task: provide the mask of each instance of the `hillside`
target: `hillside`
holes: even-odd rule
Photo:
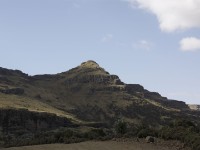
[[[123,83],[117,75],[112,75],[99,66],[95,61],[88,61],[68,71],[52,75],[42,75],[30,76],[18,70],[11,70],[3,68],[0,68],[0,106],[1,110],[0,117],[0,133],[15,134],[16,131],[23,130],[23,134],[31,131],[33,133],[42,130],[51,130],[60,127],[69,127],[86,126],[95,127],[100,126],[109,128],[113,126],[116,121],[120,118],[129,123],[135,125],[144,125],[158,129],[163,126],[167,125],[172,121],[176,119],[183,118],[191,121],[196,124],[200,124],[200,112],[191,110],[185,102],[174,100],[170,100],[155,92],[150,92],[140,85],[136,84],[129,84]],[[51,125],[52,120],[55,124]],[[25,121],[22,121],[24,117]]]
[[[19,108],[25,108],[32,111],[42,111],[52,113],[63,116],[67,116],[71,118],[77,118],[86,121],[99,121],[103,122],[113,120],[117,117],[123,116],[128,120],[137,123],[145,119],[145,122],[152,122],[152,119],[155,119],[157,123],[162,123],[183,113],[187,115],[190,111],[189,107],[184,102],[172,100],[168,100],[166,97],[162,97],[159,93],[154,92],[150,92],[142,87],[141,85],[133,84],[126,84],[121,81],[117,75],[111,75],[102,68],[94,61],[90,61],[83,63],[79,66],[68,71],[54,75],[43,75],[29,76],[17,70],[8,70],[0,67],[0,91],[1,107],[4,108],[8,107]],[[160,115],[156,114],[160,111]]]

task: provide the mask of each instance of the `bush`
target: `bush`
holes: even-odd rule
[[[184,143],[188,146],[192,148],[194,150],[200,150],[200,134],[197,126],[195,126],[195,124],[189,121],[185,120],[176,120],[173,124],[173,125],[166,127],[162,128],[159,132],[159,137],[160,137],[167,140],[173,139],[174,140],[178,140]]]
[[[91,139],[89,140],[97,139],[101,139],[101,138],[106,136],[106,134],[103,129],[92,129],[92,130],[88,132],[85,134],[86,138]]]
[[[149,128],[150,127],[141,126],[143,127],[139,127],[137,130],[137,137],[142,138],[147,138],[145,137],[150,136],[157,137],[158,135],[157,130]]]
[[[196,127],[194,123],[190,121],[186,120],[184,120],[178,119],[180,120],[175,120],[174,123],[174,127],[178,127],[179,126],[187,128],[190,127]]]
[[[127,123],[122,120],[118,120],[115,124],[115,132],[118,134],[122,135],[126,133],[127,131]]]
[[[137,137],[142,138],[144,138],[148,136],[152,136],[151,133],[152,132],[148,129],[142,129],[137,133]]]

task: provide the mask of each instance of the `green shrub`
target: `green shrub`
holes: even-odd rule
[[[115,124],[115,132],[118,134],[122,135],[126,133],[127,131],[127,123],[122,120],[118,120]]]
[[[142,138],[144,138],[148,136],[152,136],[157,137],[157,131],[153,129],[148,128],[144,128],[139,130],[138,129],[137,137]]]
[[[162,128],[159,132],[159,137],[160,137],[167,140],[173,139],[174,140],[178,140],[184,143],[190,147],[194,150],[200,150],[200,135],[199,130],[197,126],[195,126],[195,124],[190,121],[184,120],[177,120],[173,123],[174,124],[167,127]]]
[[[93,129],[87,133],[87,137],[92,140],[93,139],[100,139],[105,136],[106,136],[106,134],[103,129]]]

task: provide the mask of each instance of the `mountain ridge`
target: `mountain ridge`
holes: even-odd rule
[[[88,60],[88,61],[82,63],[78,66],[74,68],[70,69],[67,71],[59,73],[53,74],[43,74],[33,75],[29,75],[17,69],[8,69],[1,67],[0,68],[0,80],[6,80],[6,77],[2,77],[2,73],[4,75],[21,75],[27,78],[31,78],[35,79],[48,77],[50,78],[57,75],[67,74],[72,71],[76,69],[80,69],[80,70],[85,68],[89,69],[88,70],[87,74],[88,73],[90,68],[99,70],[102,72],[98,72],[98,74],[109,75],[109,72],[105,71],[102,67],[99,66],[99,64],[92,60]],[[140,91],[145,90],[143,86],[139,84],[126,84],[127,85],[131,85],[136,86],[135,88]],[[111,75],[111,76],[116,79],[119,80],[119,84],[124,85],[125,85],[125,83],[123,83],[117,75]],[[161,95],[157,92],[153,92],[151,93],[158,94],[160,97]],[[131,90],[128,88],[127,86],[127,90]],[[179,101],[178,99],[177,101]],[[197,103],[196,105],[198,105]]]
[[[168,103],[172,102],[165,97],[162,97],[159,93],[155,92],[151,92],[147,90],[142,86],[138,84],[129,84],[123,83],[117,75],[111,75],[97,64],[95,61],[90,60],[82,63],[79,66],[64,72],[55,74],[47,75],[49,74],[42,75],[38,75],[30,76],[18,70],[9,70],[4,68],[0,68],[0,81],[5,83],[4,86],[1,82],[0,89],[0,93],[6,93],[23,95],[24,94],[29,96],[38,98],[42,99],[42,94],[38,94],[32,95],[29,88],[20,88],[20,86],[33,86],[38,82],[43,83],[41,82],[46,82],[45,84],[53,88],[52,82],[58,82],[56,86],[59,84],[62,85],[58,87],[61,87],[71,91],[69,93],[73,95],[73,92],[77,92],[83,85],[87,87],[89,91],[86,91],[90,93],[97,91],[104,91],[121,92],[125,93],[124,95],[133,95],[142,99],[146,98],[155,100],[150,104],[156,104],[157,106],[161,99],[163,104],[167,107],[173,107]],[[19,82],[15,85],[14,81],[8,80],[9,76],[15,76],[15,78],[19,77]],[[172,101],[180,104],[185,109],[187,109],[185,102],[179,101]],[[48,87],[43,85],[40,88],[44,89]],[[44,99],[49,100],[46,96]],[[8,88],[9,86],[10,86],[14,88]],[[49,91],[50,95],[52,93]],[[87,86],[90,84],[90,87]],[[33,90],[37,90],[36,88]]]
[[[73,132],[83,132],[84,136],[94,131],[101,129],[105,129],[113,132],[113,129],[118,121],[122,120],[128,124],[129,126],[137,129],[143,127],[151,129],[159,130],[180,119],[184,119],[189,121],[198,126],[200,126],[200,111],[192,110],[189,107],[185,102],[181,101],[171,100],[166,97],[161,96],[159,93],[149,91],[139,84],[126,84],[116,75],[112,75],[93,61],[87,61],[74,68],[67,71],[55,74],[47,74],[30,76],[18,70],[11,70],[3,68],[0,68],[0,147],[1,145],[1,135],[3,135],[4,146],[6,145],[13,146],[26,143],[31,143],[32,141],[36,141],[36,143],[46,143],[44,133],[48,134],[48,138],[52,139],[52,133],[54,136],[54,142],[60,141],[60,139],[56,139],[58,132],[60,137],[64,136],[62,132],[67,132],[71,127]],[[36,136],[42,137],[39,140]],[[86,129],[88,133],[84,133]]]
[[[79,65],[79,66],[69,70],[65,72],[54,74],[53,74],[35,75],[31,76],[19,70],[16,70],[8,69],[0,67],[0,81],[5,81],[8,79],[4,76],[2,78],[2,75],[16,75],[22,76],[26,78],[31,78],[35,79],[42,78],[52,78],[53,76],[65,74],[71,72],[73,72],[73,70],[79,69],[79,75],[82,69],[87,69],[87,74],[96,75],[94,74],[103,75],[109,76],[110,74],[102,68],[99,65],[99,64],[92,60],[90,60],[85,62],[84,62]],[[137,92],[145,91],[144,87],[139,84],[126,84],[121,81],[118,76],[114,75],[110,75],[115,79],[115,84],[122,85],[123,89],[124,88],[126,88],[127,91],[131,92],[131,90],[138,90]],[[8,92],[9,93],[17,93],[22,94],[23,92],[24,91],[19,88],[15,88],[17,89],[6,90],[8,91],[0,89],[0,92],[4,93]],[[91,68],[94,69],[98,70],[100,72],[95,72],[95,74],[91,72],[90,71]],[[161,95],[159,93],[155,92],[150,92],[153,94],[161,97]],[[98,82],[104,82],[103,79]],[[127,85],[124,87],[123,86],[123,85]],[[150,91],[145,90],[148,92]],[[70,80],[67,81],[70,82]],[[74,80],[76,80],[75,78]],[[86,78],[85,80],[87,80]],[[94,78],[93,80],[95,80]],[[166,97],[165,99],[167,99]],[[85,73],[85,70],[84,71]],[[91,77],[92,79],[92,76]]]
[[[76,77],[80,75],[82,69],[83,71],[84,69],[83,73],[87,72],[87,75],[96,75],[96,74],[100,75],[99,78],[101,75],[105,76],[109,76],[114,79],[115,79],[115,84],[122,85],[127,85],[123,88],[126,88],[127,91],[131,92],[131,90],[135,90],[138,92],[145,91],[149,92],[148,90],[144,89],[144,87],[139,84],[126,84],[121,81],[118,76],[114,75],[110,75],[109,73],[99,66],[99,64],[92,60],[90,60],[85,62],[84,62],[79,65],[79,66],[69,70],[65,72],[55,74],[51,74],[35,75],[31,76],[19,70],[16,70],[8,69],[0,67],[0,81],[5,81],[7,80],[5,76],[2,77],[2,75],[20,75],[25,77],[26,78],[32,78],[38,80],[36,79],[43,78],[53,78],[53,76],[57,76],[64,74],[65,76],[65,74],[69,75],[71,71],[72,72],[77,69],[78,71],[78,73]],[[150,92],[153,94],[161,97],[161,95],[159,93],[155,92]],[[94,69],[96,70],[92,72],[90,68]],[[98,82],[104,82],[103,79]],[[6,91],[1,91],[2,93]],[[69,78],[71,79],[73,80],[73,78]],[[23,93],[23,91],[20,92]],[[166,96],[165,99],[167,99]],[[21,89],[16,89],[19,90]],[[98,69],[98,73],[97,71]],[[95,80],[94,78],[93,80]],[[69,80],[68,82],[70,82]],[[85,82],[87,82],[86,80]],[[92,79],[92,76],[91,77]]]

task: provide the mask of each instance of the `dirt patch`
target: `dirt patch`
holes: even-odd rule
[[[6,148],[1,150],[67,150],[65,149],[70,150],[190,150],[187,148],[181,148],[176,146],[170,145],[172,146],[162,143],[158,143],[154,144],[150,143],[146,143],[142,141],[138,142],[136,142],[132,140],[126,140],[122,141],[120,140],[117,140],[113,141],[103,141],[98,142],[92,141],[85,142],[74,144],[53,144],[45,145],[29,146],[13,148]]]

